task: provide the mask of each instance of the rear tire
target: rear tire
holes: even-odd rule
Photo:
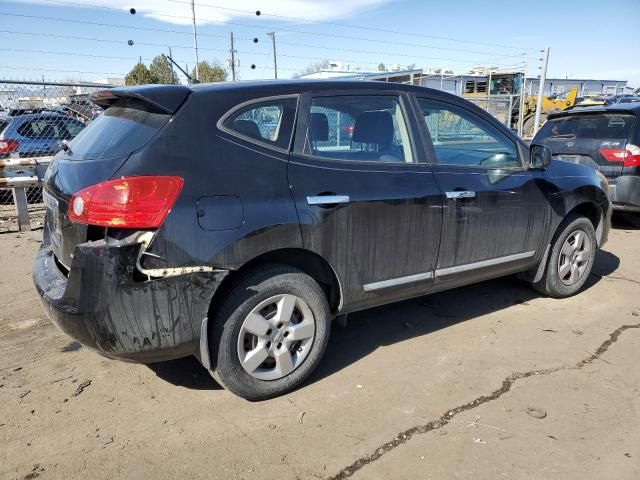
[[[235,284],[227,294],[214,315],[214,321],[209,336],[210,346],[216,359],[214,378],[235,394],[252,401],[264,400],[284,394],[298,387],[318,365],[326,348],[330,332],[331,314],[326,296],[316,281],[307,274],[286,265],[267,265],[248,273]]]
[[[573,295],[581,289],[589,276],[591,271],[597,250],[597,244],[595,230],[590,220],[580,215],[575,214],[569,216],[560,226],[554,238],[543,276],[539,281],[531,284],[537,291],[547,296],[555,298],[565,298]]]

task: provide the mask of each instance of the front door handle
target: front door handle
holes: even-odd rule
[[[350,199],[349,195],[318,195],[314,196],[307,196],[307,203],[310,205],[316,205],[320,206],[327,205],[334,205],[338,204],[349,203]]]
[[[475,198],[476,194],[474,191],[449,191],[451,192],[446,192],[446,196],[448,199],[459,200],[457,199]]]

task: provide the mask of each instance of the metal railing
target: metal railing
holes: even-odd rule
[[[100,113],[101,109],[91,102],[90,95],[96,91],[112,87],[108,85],[89,83],[45,82],[0,80],[0,232],[21,231],[41,227],[44,221],[45,208],[42,198],[42,181],[47,167],[55,153],[64,147],[64,142],[71,140]]]

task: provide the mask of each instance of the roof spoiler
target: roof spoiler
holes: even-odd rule
[[[90,96],[91,100],[99,106],[105,109],[109,107],[120,98],[134,98],[146,103],[167,114],[174,114],[192,91],[188,87],[181,85],[144,85],[146,86],[123,87],[97,91]]]

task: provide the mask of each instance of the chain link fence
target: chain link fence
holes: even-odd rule
[[[43,203],[41,183],[47,166],[52,156],[83,130],[102,110],[89,99],[92,93],[112,86],[88,83],[61,83],[0,80],[0,233],[41,227],[43,223],[45,208]]]
[[[517,122],[517,117],[519,109],[519,101],[520,97],[517,95],[491,95],[493,96],[477,97],[463,97],[467,100],[490,113],[502,123],[511,129]]]

